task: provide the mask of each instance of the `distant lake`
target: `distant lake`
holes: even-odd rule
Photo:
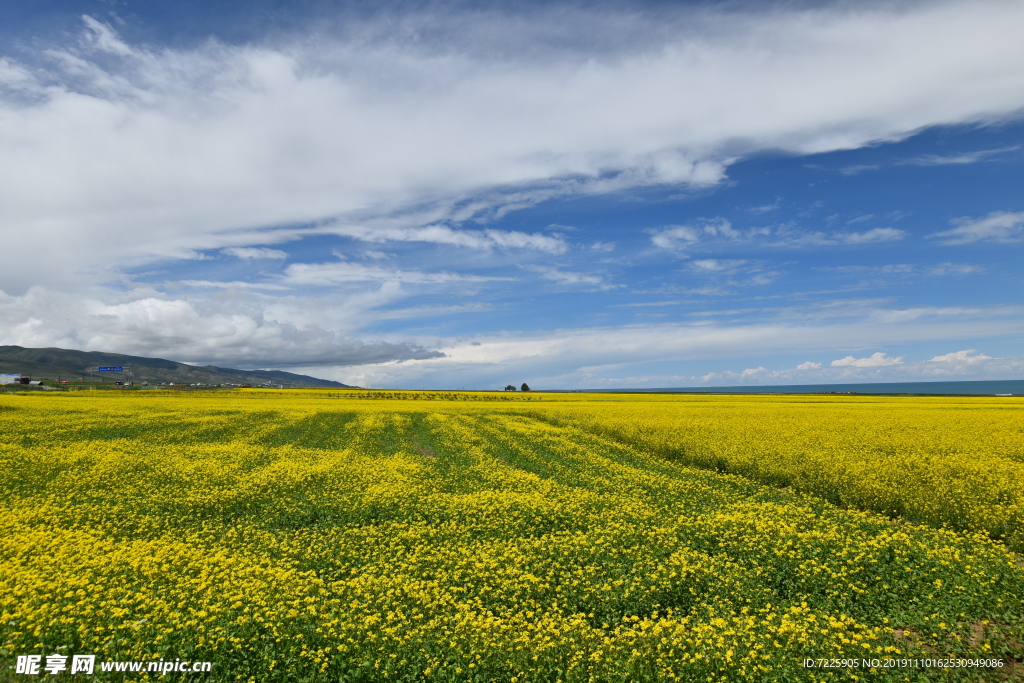
[[[1004,380],[998,381],[901,382],[891,383],[818,384],[814,385],[782,385],[664,388],[604,389],[586,390],[596,392],[690,393],[847,393],[870,394],[939,394],[944,395],[967,394],[974,395],[1017,394],[1024,395],[1024,380]]]

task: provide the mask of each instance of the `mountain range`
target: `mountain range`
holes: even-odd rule
[[[99,352],[88,352],[55,348],[30,348],[8,345],[0,347],[0,373],[18,373],[36,380],[58,380],[106,382],[123,381],[173,384],[250,384],[254,386],[270,383],[290,387],[358,388],[336,382],[299,374],[273,370],[244,370],[218,367],[213,365],[199,366],[163,359]],[[97,367],[123,367],[123,371],[97,371]]]

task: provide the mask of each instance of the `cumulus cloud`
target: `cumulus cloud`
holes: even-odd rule
[[[944,244],[951,245],[964,244],[985,241],[1000,243],[1012,243],[1024,241],[1024,212],[1003,212],[992,212],[981,218],[975,219],[964,217],[951,221],[956,227],[950,230],[930,234],[928,238],[939,238]]]
[[[933,357],[929,362],[938,363],[964,363],[971,364],[978,363],[992,359],[992,357],[983,354],[971,355],[977,353],[977,349],[968,349]]]
[[[224,254],[247,260],[254,259],[285,259],[289,256],[285,251],[267,248],[253,247],[232,247],[221,250]]]
[[[207,305],[178,298],[143,296],[114,303],[106,303],[88,296],[70,296],[35,286],[22,296],[14,297],[0,293],[0,343],[32,347],[55,347],[105,351],[114,349],[127,354],[167,358],[181,362],[213,363],[239,367],[285,367],[315,365],[331,367],[440,358],[444,354],[411,343],[382,340],[363,340],[310,323],[305,325],[274,319],[263,306],[250,300],[233,300],[218,310]]]
[[[683,247],[689,246],[697,243],[700,239],[700,230],[689,226],[671,226],[654,232],[651,238],[652,243],[657,247],[671,251],[676,251]]]
[[[732,228],[731,222],[723,218],[705,219],[689,225],[674,225],[648,231],[651,235],[651,242],[657,247],[671,251],[678,251],[706,239],[738,239],[744,234]]]
[[[848,356],[831,362],[831,367],[860,367],[864,368],[873,367],[883,367],[887,366],[898,365],[903,362],[903,357],[887,357],[885,353],[881,352],[877,352],[868,357],[858,359],[852,356]]]
[[[821,368],[821,363],[808,361],[803,363],[795,367],[796,370],[813,370]]]

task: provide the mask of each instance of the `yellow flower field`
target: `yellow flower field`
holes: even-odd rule
[[[33,680],[14,671],[17,656],[94,653],[99,661],[212,661],[211,674],[168,674],[163,680],[252,681],[997,681],[1020,675],[1024,651],[1024,573],[1021,530],[1024,409],[1015,399],[502,394],[429,392],[253,390],[229,392],[99,392],[0,396],[0,680]],[[158,673],[97,673],[91,680],[156,680]]]

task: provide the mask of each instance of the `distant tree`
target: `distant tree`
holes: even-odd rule
[[[524,382],[521,386],[521,390],[525,392],[530,391],[530,388],[527,383]]]
[[[513,385],[510,384],[505,387],[505,391],[516,391],[516,387]]]

